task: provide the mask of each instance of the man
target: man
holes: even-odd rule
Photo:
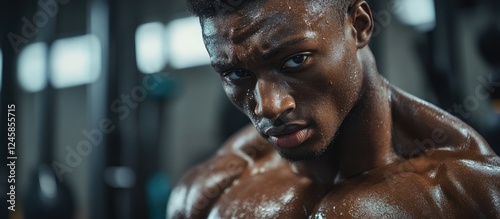
[[[190,171],[173,191],[167,211],[169,218],[427,218],[453,218],[500,217],[500,159],[491,150],[483,138],[463,122],[445,112],[394,87],[378,74],[373,56],[368,46],[374,23],[369,5],[363,0],[243,0],[223,2],[210,0],[187,0],[191,10],[200,17],[204,40],[214,68],[220,74],[224,90],[234,105],[251,119],[253,126],[245,128],[227,141],[214,157]]]

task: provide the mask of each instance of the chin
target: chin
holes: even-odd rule
[[[328,147],[323,146],[319,149],[313,149],[312,145],[309,145],[305,144],[307,145],[302,145],[296,148],[287,149],[281,148],[276,148],[277,152],[279,153],[281,157],[292,163],[302,161],[313,160],[321,158],[328,151]]]

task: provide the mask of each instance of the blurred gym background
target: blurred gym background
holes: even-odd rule
[[[2,201],[1,218],[65,218],[91,219],[165,218],[165,208],[170,190],[186,170],[210,156],[229,135],[248,121],[229,104],[220,86],[219,79],[209,65],[209,60],[202,44],[198,20],[188,15],[184,0],[18,0],[2,2],[0,8],[1,132],[2,142],[7,138],[6,117],[8,104],[16,104],[16,153],[18,157],[16,169],[16,212],[7,211],[7,170],[4,163],[0,172]],[[500,2],[496,0],[462,0],[458,1],[410,0],[380,0],[370,2],[374,13],[376,28],[371,47],[377,58],[380,73],[408,92],[433,103],[461,118],[485,136],[498,153],[500,130]],[[2,160],[6,161],[7,154],[6,145],[2,143]]]

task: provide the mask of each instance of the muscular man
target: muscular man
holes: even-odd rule
[[[245,128],[228,140],[213,158],[190,171],[173,191],[167,209],[169,218],[482,218],[500,217],[500,161],[480,135],[466,124],[447,113],[394,87],[378,74],[374,58],[368,46],[374,23],[369,5],[363,0],[245,0],[218,1],[210,0],[187,0],[191,10],[200,17],[204,40],[214,69],[220,74],[223,88],[234,105],[251,119],[253,125]]]

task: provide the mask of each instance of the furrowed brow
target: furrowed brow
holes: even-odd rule
[[[216,63],[212,63],[212,66],[214,70],[218,72],[222,72],[235,68],[235,66],[229,63],[225,62],[214,62]]]
[[[286,41],[271,49],[265,52],[264,52],[262,56],[264,60],[268,60],[272,58],[282,52],[290,48],[298,46],[306,41],[309,38],[303,37],[299,38],[297,38],[287,41]]]
[[[263,52],[262,56],[264,60],[268,60],[272,58],[286,50],[300,45],[304,43],[305,41],[309,39],[310,38],[304,37],[298,37],[300,38],[295,38],[290,40],[284,41],[285,42],[279,44],[275,47]],[[234,63],[228,62],[230,61],[226,59],[222,59],[212,63],[212,65],[213,69],[218,72],[223,72],[232,69],[238,68],[238,66]]]

